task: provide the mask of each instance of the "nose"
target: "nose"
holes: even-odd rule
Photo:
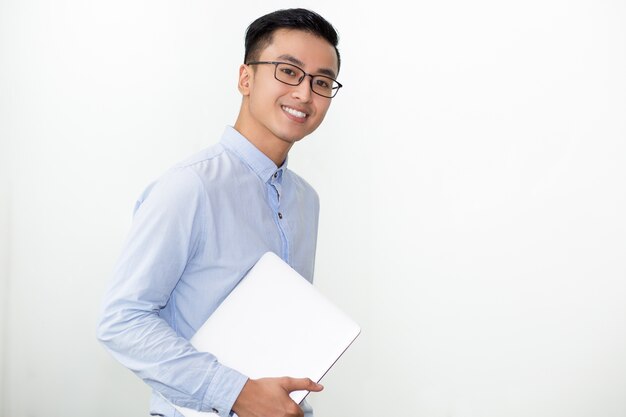
[[[311,101],[313,93],[312,90],[312,76],[305,74],[304,78],[300,84],[296,86],[293,86],[292,97],[299,99],[304,102],[308,102]]]

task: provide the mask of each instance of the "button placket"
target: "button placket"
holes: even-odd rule
[[[281,241],[283,256],[282,254],[283,259],[288,260],[289,245],[285,228],[288,225],[283,222],[285,216],[280,206],[281,194],[282,173],[279,169],[271,176],[268,182],[272,189],[273,189],[271,194],[272,206]]]

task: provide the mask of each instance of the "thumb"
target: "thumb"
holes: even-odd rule
[[[308,378],[295,378],[285,377],[283,383],[283,387],[289,392],[303,390],[318,392],[324,389],[322,385],[314,382]]]

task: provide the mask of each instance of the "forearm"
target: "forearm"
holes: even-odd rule
[[[173,329],[154,312],[130,308],[117,308],[110,306],[104,310],[98,329],[98,338],[117,360],[136,374],[173,404],[184,407],[205,411],[216,409],[227,414],[246,381],[247,377],[219,363],[211,353],[199,352],[185,339],[176,335]]]

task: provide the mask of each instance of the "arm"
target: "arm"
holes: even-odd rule
[[[199,352],[185,339],[177,335],[173,328],[159,316],[159,311],[166,305],[188,262],[205,240],[204,214],[205,204],[204,190],[195,173],[189,170],[179,170],[168,174],[151,189],[137,207],[129,235],[115,270],[113,279],[104,297],[101,318],[98,328],[98,338],[116,359],[139,376],[149,385],[174,404],[203,411],[217,410],[221,416],[227,417],[247,378],[243,375],[222,365],[209,353]]]

